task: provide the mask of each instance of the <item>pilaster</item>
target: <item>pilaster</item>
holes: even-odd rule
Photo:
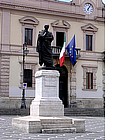
[[[3,97],[8,97],[9,95],[9,81],[10,67],[10,56],[6,55],[1,55],[0,66],[0,96]]]
[[[76,70],[74,66],[71,70],[71,74],[70,83],[70,106],[72,107],[76,107],[77,106],[76,103]]]
[[[2,17],[2,51],[9,51],[10,49],[10,44],[9,46],[10,42],[10,20],[11,16],[10,15],[10,10],[4,9],[3,8]]]

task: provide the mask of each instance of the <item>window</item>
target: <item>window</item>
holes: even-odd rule
[[[89,72],[86,72],[86,89],[93,89],[93,73]]]
[[[25,43],[27,43],[27,45],[34,46],[36,45],[36,27],[39,23],[39,22],[35,17],[29,16],[24,16],[26,17],[21,17],[23,18],[19,19],[20,24],[21,22],[22,30],[22,41],[23,45]]]
[[[84,64],[83,66],[82,64],[83,70],[83,90],[97,90],[97,85],[96,81],[97,79],[96,78],[97,68],[96,64],[95,66],[93,65]]]
[[[82,49],[89,51],[95,51],[95,43],[96,33],[98,30],[98,28],[94,26],[94,25],[89,23],[89,24],[82,26],[81,29],[83,30],[84,42],[84,48]]]
[[[24,83],[27,83],[27,87],[32,87],[32,70],[30,69],[24,69]]]
[[[38,64],[38,62],[34,61],[28,61],[30,60],[26,61],[25,60],[24,73],[24,82],[23,81],[23,62],[21,59],[19,62],[21,65],[20,81],[20,83],[19,87],[22,87],[23,83],[26,83],[27,83],[27,87],[34,88],[35,88],[35,75],[36,67]]]
[[[67,21],[63,20],[57,20],[52,23],[51,24],[52,28],[53,26],[53,30],[54,38],[55,38],[53,42],[53,45],[56,46],[63,47],[64,40],[67,41],[68,33],[69,28],[70,30],[70,25]]]
[[[58,46],[63,47],[64,39],[64,34],[66,33],[62,32],[56,32],[56,46]]]
[[[25,28],[25,43],[27,43],[27,45],[32,45],[33,31],[33,29],[29,28]]]
[[[93,35],[86,35],[86,50],[92,51],[92,45]]]

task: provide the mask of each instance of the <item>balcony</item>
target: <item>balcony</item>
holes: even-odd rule
[[[53,57],[59,57],[61,50],[62,47],[56,46],[52,46],[52,53]],[[76,57],[79,58],[80,56],[80,50],[82,49],[76,48]],[[69,57],[67,53],[67,50],[66,53],[65,57]]]

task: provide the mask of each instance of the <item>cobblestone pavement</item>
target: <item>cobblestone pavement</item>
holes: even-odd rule
[[[0,140],[105,140],[105,118],[103,117],[72,117],[75,118],[81,118],[86,120],[85,123],[86,132],[84,133],[65,133],[53,134],[49,134],[33,133],[35,134],[29,133],[24,133],[16,129],[13,129],[12,126],[12,118],[20,117],[18,116],[0,116]]]

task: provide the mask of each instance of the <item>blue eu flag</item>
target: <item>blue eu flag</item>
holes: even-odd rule
[[[75,38],[75,34],[74,36],[70,42],[67,46],[66,49],[69,56],[71,62],[73,66],[76,64],[76,52],[75,45],[76,47]]]

